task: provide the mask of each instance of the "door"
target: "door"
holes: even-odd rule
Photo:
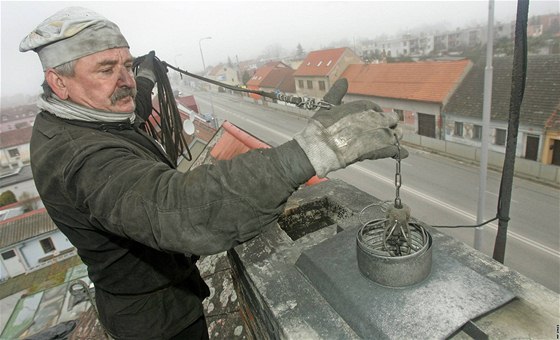
[[[532,160],[537,161],[538,157],[539,140],[539,136],[529,135],[527,136],[526,145],[525,158],[528,159]]]
[[[435,132],[435,115],[426,114],[422,113],[418,113],[418,135],[434,138],[436,137]]]
[[[552,160],[551,164],[560,166],[560,140],[554,140],[554,142],[552,148]]]
[[[7,273],[9,277],[14,277],[19,275],[25,273],[25,269],[21,262],[20,262],[19,258],[14,250],[9,250],[1,254],[2,260],[6,269]]]

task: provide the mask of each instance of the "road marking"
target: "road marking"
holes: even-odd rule
[[[437,199],[405,185],[401,187],[401,191],[405,191],[450,210],[473,221],[476,221],[476,216],[447,203]],[[508,230],[508,236],[534,247],[538,248],[544,252],[556,257],[560,258],[560,252],[554,249],[541,244],[517,233]],[[352,167],[368,175],[376,178],[389,184],[394,185],[394,179],[389,179],[359,165],[354,164]],[[496,231],[499,227],[494,223],[490,223],[482,227],[483,228],[487,226]]]

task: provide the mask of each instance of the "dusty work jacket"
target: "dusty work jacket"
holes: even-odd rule
[[[251,151],[228,161],[220,161],[213,165],[202,165],[185,174],[178,171],[157,143],[140,129],[138,123],[90,123],[60,119],[48,112],[41,112],[36,118],[31,143],[31,164],[37,189],[51,218],[77,249],[79,255],[88,268],[88,273],[96,288],[96,299],[102,324],[116,339],[166,339],[178,333],[202,315],[202,301],[209,293],[194,263],[194,255],[215,254],[257,235],[263,227],[275,222],[289,195],[314,174],[314,170],[298,144],[294,140],[275,148]],[[152,84],[143,86],[139,81],[139,95],[149,96]]]

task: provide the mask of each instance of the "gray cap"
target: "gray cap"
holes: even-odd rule
[[[44,21],[26,37],[21,42],[19,48],[21,52],[32,50],[38,53],[44,70],[58,66],[65,63],[85,56],[112,48],[129,47],[128,43],[120,31],[117,25],[97,13],[83,7],[68,7],[56,13]]]

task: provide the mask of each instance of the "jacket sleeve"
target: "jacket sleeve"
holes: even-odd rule
[[[75,195],[75,201],[79,203],[78,210],[89,212],[91,223],[105,231],[138,241],[156,249],[200,255],[217,253],[228,249],[257,235],[263,227],[275,222],[289,196],[315,173],[306,156],[294,140],[275,148],[253,150],[228,161],[219,161],[212,165],[203,165],[186,173],[179,172],[162,163],[143,159],[126,149],[118,146],[91,144],[96,149],[82,153],[88,156],[75,157],[67,168],[66,175],[67,190]]]

